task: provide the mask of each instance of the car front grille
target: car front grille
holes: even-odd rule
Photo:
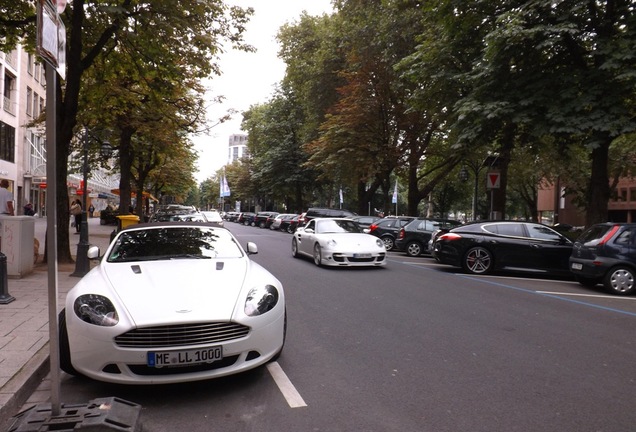
[[[182,346],[203,345],[217,343],[241,338],[246,336],[250,332],[250,328],[240,324],[228,322],[213,322],[211,323],[200,323],[176,325],[159,326],[133,329],[116,337],[115,342],[118,346],[128,348],[152,348]]]

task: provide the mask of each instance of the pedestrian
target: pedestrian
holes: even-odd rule
[[[89,217],[91,217],[91,219],[94,215],[95,207],[91,204],[89,207]]]
[[[9,181],[3,178],[0,182],[0,213],[7,215],[14,215],[13,195],[11,191],[8,190],[9,185]]]
[[[76,230],[76,233],[80,233],[80,229],[82,220],[82,207],[81,203],[79,199],[78,199],[74,201],[73,202],[70,208],[70,212],[74,217],[74,222]]]
[[[24,207],[24,215],[30,216],[34,216],[35,214],[35,212],[31,203],[29,201]]]

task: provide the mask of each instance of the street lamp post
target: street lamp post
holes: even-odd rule
[[[82,197],[82,209],[80,229],[80,238],[77,247],[76,264],[74,272],[69,276],[78,277],[83,277],[90,269],[90,265],[88,257],[89,241],[88,219],[87,218],[88,174],[89,170],[88,161],[89,141],[88,130],[86,127],[84,131],[83,156],[83,174]],[[108,141],[104,141],[100,149],[101,156],[109,157],[112,153],[112,147]]]

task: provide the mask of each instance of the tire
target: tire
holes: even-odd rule
[[[59,332],[59,354],[60,368],[65,372],[71,375],[77,376],[81,375],[73,368],[71,361],[70,349],[66,324],[65,309],[64,309],[58,314]]]
[[[624,266],[617,266],[610,269],[607,273],[604,279],[603,284],[606,290],[612,294],[621,295],[628,295],[632,294],[636,291],[635,272],[631,268]]]
[[[259,224],[259,228],[263,229],[264,227],[265,229],[265,222],[260,222]]]
[[[292,248],[291,246],[292,252],[292,257],[297,258],[298,258],[298,246],[296,238],[293,238],[292,241]]]
[[[294,230],[291,225],[289,225],[286,230],[288,233],[293,234],[294,232]]]
[[[415,241],[410,241],[406,246],[406,247],[405,251],[407,255],[413,257],[417,257],[421,255],[423,251],[423,248],[420,243],[419,243]]]
[[[317,242],[314,246],[313,258],[316,266],[321,266],[322,264],[322,257],[321,248],[320,246]]]
[[[389,251],[393,249],[394,247],[394,241],[393,237],[389,236],[385,236],[380,239],[384,242],[384,243],[386,250]]]
[[[285,345],[286,338],[287,324],[287,313],[285,308],[284,319],[283,340],[282,346],[281,347],[278,352],[274,355],[270,361],[271,362],[277,361],[282,352]]]
[[[487,274],[491,272],[493,265],[493,256],[487,249],[479,246],[469,249],[464,256],[462,264],[465,271],[472,274]]]
[[[599,282],[599,280],[594,278],[589,278],[581,276],[576,276],[575,278],[579,284],[585,287],[592,287],[596,286]]]

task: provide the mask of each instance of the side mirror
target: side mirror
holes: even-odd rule
[[[310,228],[304,228],[304,230],[303,228],[304,232],[309,233],[314,233],[314,230]]]
[[[258,253],[258,249],[256,244],[252,242],[248,242],[246,247],[246,251],[248,255],[256,254]]]
[[[100,254],[100,250],[98,246],[92,246],[88,248],[87,255],[88,259],[98,259],[101,257]]]

